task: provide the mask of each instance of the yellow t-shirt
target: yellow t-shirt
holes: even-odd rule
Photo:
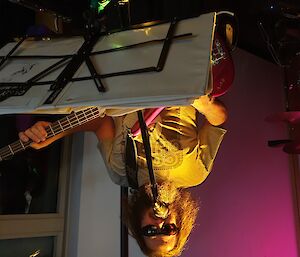
[[[149,127],[149,135],[153,167],[155,175],[157,181],[168,180],[174,182],[177,187],[189,187],[198,185],[205,180],[212,168],[213,163],[226,130],[213,126],[208,123],[201,124],[201,117],[197,110],[191,106],[184,106],[182,107],[171,107],[165,108]],[[114,182],[124,185],[124,181],[126,176],[124,156],[125,150],[125,141],[128,130],[138,120],[136,112],[118,117],[114,117],[116,131],[116,135],[113,141],[100,142],[99,147],[109,172]],[[150,182],[148,172],[141,135],[134,138],[137,146],[138,169],[138,182],[140,186]]]

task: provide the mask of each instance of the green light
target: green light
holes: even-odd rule
[[[106,6],[110,3],[111,0],[101,0],[99,1],[98,2],[98,13],[102,12]]]
[[[114,49],[124,47],[122,45],[115,43],[114,42],[112,46]]]

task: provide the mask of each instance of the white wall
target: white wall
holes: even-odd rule
[[[72,167],[78,167],[71,171],[75,177],[80,177],[80,183],[73,187],[72,194],[79,191],[77,200],[73,197],[72,202],[72,206],[79,206],[77,213],[74,214],[78,220],[78,224],[74,221],[70,225],[72,226],[70,235],[72,239],[78,242],[70,242],[68,257],[85,257],[89,256],[96,257],[109,257],[120,256],[120,187],[112,183],[106,172],[101,156],[96,147],[97,143],[97,139],[93,133],[84,133],[84,142],[81,146],[76,142],[82,140],[78,136],[74,138]],[[79,157],[78,153],[84,154]],[[72,218],[72,211],[69,216]],[[77,209],[73,207],[71,210]]]

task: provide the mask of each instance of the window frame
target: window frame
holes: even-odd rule
[[[66,240],[65,241],[67,230],[68,207],[70,180],[69,181],[70,173],[70,169],[72,145],[72,137],[67,137],[62,140],[62,146],[60,155],[59,176],[57,200],[57,213],[33,214],[24,214],[0,215],[0,240],[7,239],[12,239],[36,237],[44,237],[51,236],[55,237],[53,253],[56,257],[64,255]]]

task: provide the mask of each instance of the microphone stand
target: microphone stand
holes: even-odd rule
[[[169,211],[167,205],[157,200],[158,196],[158,192],[156,179],[154,174],[152,162],[151,149],[147,127],[145,121],[143,117],[142,111],[138,111],[138,118],[140,125],[143,142],[147,164],[150,180],[151,184],[151,188],[153,200],[153,207],[154,213],[156,217],[165,219],[168,215]]]

